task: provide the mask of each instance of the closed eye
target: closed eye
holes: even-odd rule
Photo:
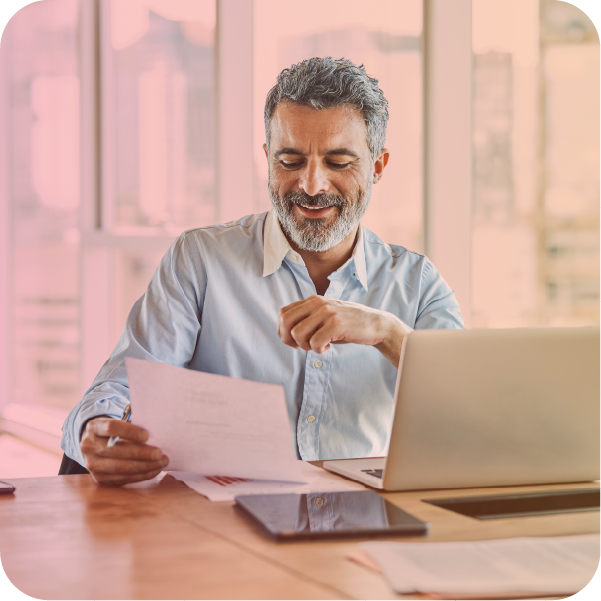
[[[278,162],[283,166],[287,168],[295,168],[300,166],[302,162],[300,161],[288,161],[282,160]]]

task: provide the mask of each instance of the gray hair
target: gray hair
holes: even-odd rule
[[[384,148],[388,113],[388,103],[378,85],[378,80],[369,76],[363,65],[357,67],[351,60],[327,57],[307,59],[284,70],[278,75],[276,84],[267,95],[264,114],[267,144],[268,149],[270,144],[270,126],[273,115],[278,104],[285,101],[319,110],[329,108],[348,105],[353,106],[361,111],[367,128],[367,143],[373,161]]]

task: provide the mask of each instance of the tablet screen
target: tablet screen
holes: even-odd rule
[[[279,540],[306,538],[397,536],[412,534],[422,534],[427,531],[428,525],[395,506],[373,491],[347,491],[323,493],[240,496],[235,499],[238,506],[247,516],[260,525],[273,537]]]

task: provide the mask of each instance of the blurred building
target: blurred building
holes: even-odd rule
[[[539,231],[538,248],[541,320],[548,325],[582,325],[599,322],[599,117],[599,37],[591,21],[578,9],[568,3],[545,0],[541,3],[540,26],[541,59],[539,68],[540,86],[540,131],[541,177],[537,221]]]
[[[114,201],[116,206],[115,227],[159,227],[178,232],[193,225],[206,225],[214,222],[216,215],[214,196],[214,70],[213,33],[200,23],[168,19],[150,10],[148,32],[133,43],[112,51],[113,111],[114,115],[116,188]]]
[[[536,64],[518,64],[511,52],[493,51],[474,54],[473,73],[473,242],[472,253],[473,327],[563,326],[599,324],[599,42],[595,29],[586,15],[571,5],[553,0],[544,0],[539,7],[539,58]]]
[[[77,24],[78,8],[76,0],[66,0],[59,15],[43,5],[28,6],[13,17],[4,37],[2,51],[10,55],[6,76],[10,92],[8,109],[11,126],[9,133],[13,246],[12,265],[14,371],[13,376],[14,400],[64,408],[69,407],[79,390],[79,213],[79,71],[77,47]]]
[[[473,211],[473,220],[477,223],[492,223],[500,225],[509,225],[515,216],[512,148],[513,118],[513,68],[511,53],[492,52],[474,56],[473,67],[473,191],[474,198]]]

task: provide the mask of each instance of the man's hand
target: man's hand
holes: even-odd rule
[[[148,439],[148,432],[138,426],[125,421],[113,419],[102,419],[98,418],[87,423],[81,442],[81,450],[85,458],[87,467],[96,482],[105,485],[118,485],[150,479],[158,475],[168,464],[168,458],[157,448],[144,444]],[[111,448],[106,447],[110,436],[119,436],[120,440]]]
[[[392,314],[355,303],[330,299],[319,296],[313,296],[281,308],[276,331],[284,343],[294,348],[301,348],[306,351],[312,350],[319,354],[326,352],[332,344],[351,343],[375,346],[397,369],[399,363],[402,338],[413,330]]]

